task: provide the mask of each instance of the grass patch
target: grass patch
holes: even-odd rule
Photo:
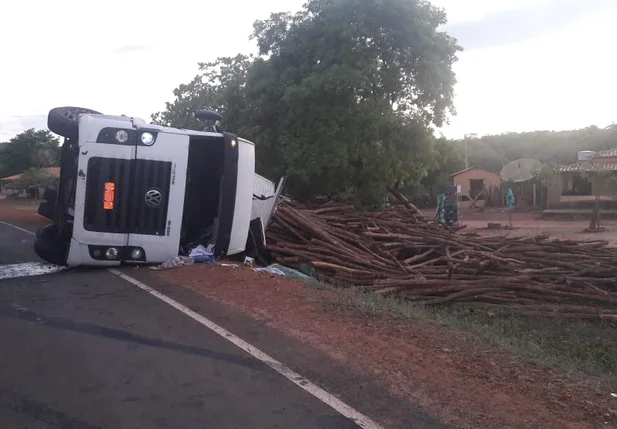
[[[500,348],[513,352],[529,361],[562,369],[595,376],[608,383],[617,383],[617,326],[613,323],[597,321],[582,321],[524,316],[504,310],[493,315],[456,305],[445,307],[432,308],[399,299],[365,292],[356,288],[342,288],[311,280],[310,285],[317,288],[335,290],[339,298],[333,302],[326,304],[330,310],[351,313],[366,317],[387,313],[404,320],[422,320],[471,333],[478,338]]]

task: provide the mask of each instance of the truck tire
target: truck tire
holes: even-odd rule
[[[56,189],[50,187],[46,187],[44,192],[43,195],[42,199],[48,202],[48,203],[55,204],[57,197],[58,194]]]
[[[54,204],[47,201],[43,201],[39,206],[38,210],[38,214],[41,216],[45,218],[53,221],[55,212]]]
[[[90,109],[70,106],[53,108],[48,115],[48,126],[49,130],[61,136],[71,139],[78,139],[78,123],[79,115],[84,114],[101,114],[101,113]]]
[[[57,192],[54,188],[46,187],[43,196],[43,200],[40,204],[38,210],[38,214],[45,218],[53,221],[55,214],[55,208],[57,197]]]
[[[67,243],[61,238],[59,228],[54,224],[49,224],[39,229],[36,234],[34,248],[36,254],[44,260],[49,263],[61,266],[66,266],[67,262],[69,243]]]

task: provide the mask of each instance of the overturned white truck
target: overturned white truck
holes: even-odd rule
[[[255,174],[255,148],[253,143],[220,129],[220,115],[210,111],[195,111],[197,119],[216,121],[212,132],[164,127],[147,123],[141,119],[123,116],[111,116],[87,109],[74,107],[61,107],[50,110],[48,117],[48,128],[65,139],[61,149],[61,170],[58,189],[47,189],[38,213],[54,221],[36,233],[35,251],[43,259],[51,263],[68,266],[93,265],[109,266],[124,263],[160,263],[199,244],[214,244],[215,257],[242,253],[246,248],[249,235],[263,234],[263,226],[273,212],[282,184],[275,191],[273,183]]]

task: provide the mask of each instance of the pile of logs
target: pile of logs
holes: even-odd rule
[[[350,205],[328,204],[317,207],[296,206],[281,202],[267,233],[267,248],[275,261],[291,267],[312,266],[319,277],[343,285],[357,286],[382,294],[394,294],[406,299],[432,305],[459,302],[499,306],[506,305],[523,313],[543,316],[617,320],[617,248],[608,247],[605,241],[554,240],[547,236],[528,237],[488,236],[453,230],[425,219],[420,213],[400,205],[376,212],[360,212]]]

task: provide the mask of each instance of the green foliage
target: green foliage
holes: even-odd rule
[[[238,55],[233,58],[220,58],[213,62],[199,64],[200,73],[190,83],[181,85],[172,92],[176,98],[173,103],[166,102],[166,110],[152,115],[152,122],[163,125],[194,129],[203,129],[205,124],[191,116],[196,109],[208,109],[217,111],[224,116],[227,128],[235,131],[243,125],[237,121],[245,118],[241,115],[247,108],[247,102],[245,90],[248,71],[253,65],[252,58],[242,55]]]
[[[28,169],[21,174],[19,180],[13,182],[11,185],[17,188],[22,187],[26,187],[36,185],[50,185],[57,181],[57,177],[50,174],[46,169],[33,167]]]
[[[485,136],[479,139],[469,140],[468,147],[470,164],[491,171],[498,172],[507,162],[521,158],[535,158],[548,165],[568,165],[577,161],[577,152],[581,150],[601,151],[617,147],[617,125],[613,124],[605,128],[599,128],[594,125],[583,129],[568,131],[541,131],[521,133],[512,133],[490,136]],[[463,156],[464,143],[459,140],[453,142],[459,154]]]
[[[255,22],[253,36],[259,47],[258,58],[238,56],[200,65],[200,74],[174,91],[175,101],[166,105],[166,110],[153,115],[153,121],[162,124],[195,128],[204,127],[188,116],[196,108],[210,108],[223,113],[227,128],[258,143],[257,169],[268,176],[289,175],[289,188],[298,196],[329,195],[350,192],[369,203],[375,203],[383,197],[385,187],[417,183],[434,164],[435,152],[430,125],[441,126],[448,114],[454,112],[452,102],[455,78],[451,68],[459,48],[454,39],[437,29],[447,21],[444,12],[420,0],[309,0],[298,14],[280,13],[272,14],[269,19]]]
[[[47,130],[41,130],[29,129],[14,137],[7,143],[0,145],[0,178],[18,174],[30,168],[40,168],[58,166],[60,159],[60,151],[59,142],[53,134]]]
[[[453,143],[444,138],[436,139],[433,149],[433,157],[432,168],[429,169],[426,175],[421,182],[427,192],[432,196],[434,196],[441,191],[441,188],[452,184],[451,174],[462,170],[465,166],[464,160]]]

